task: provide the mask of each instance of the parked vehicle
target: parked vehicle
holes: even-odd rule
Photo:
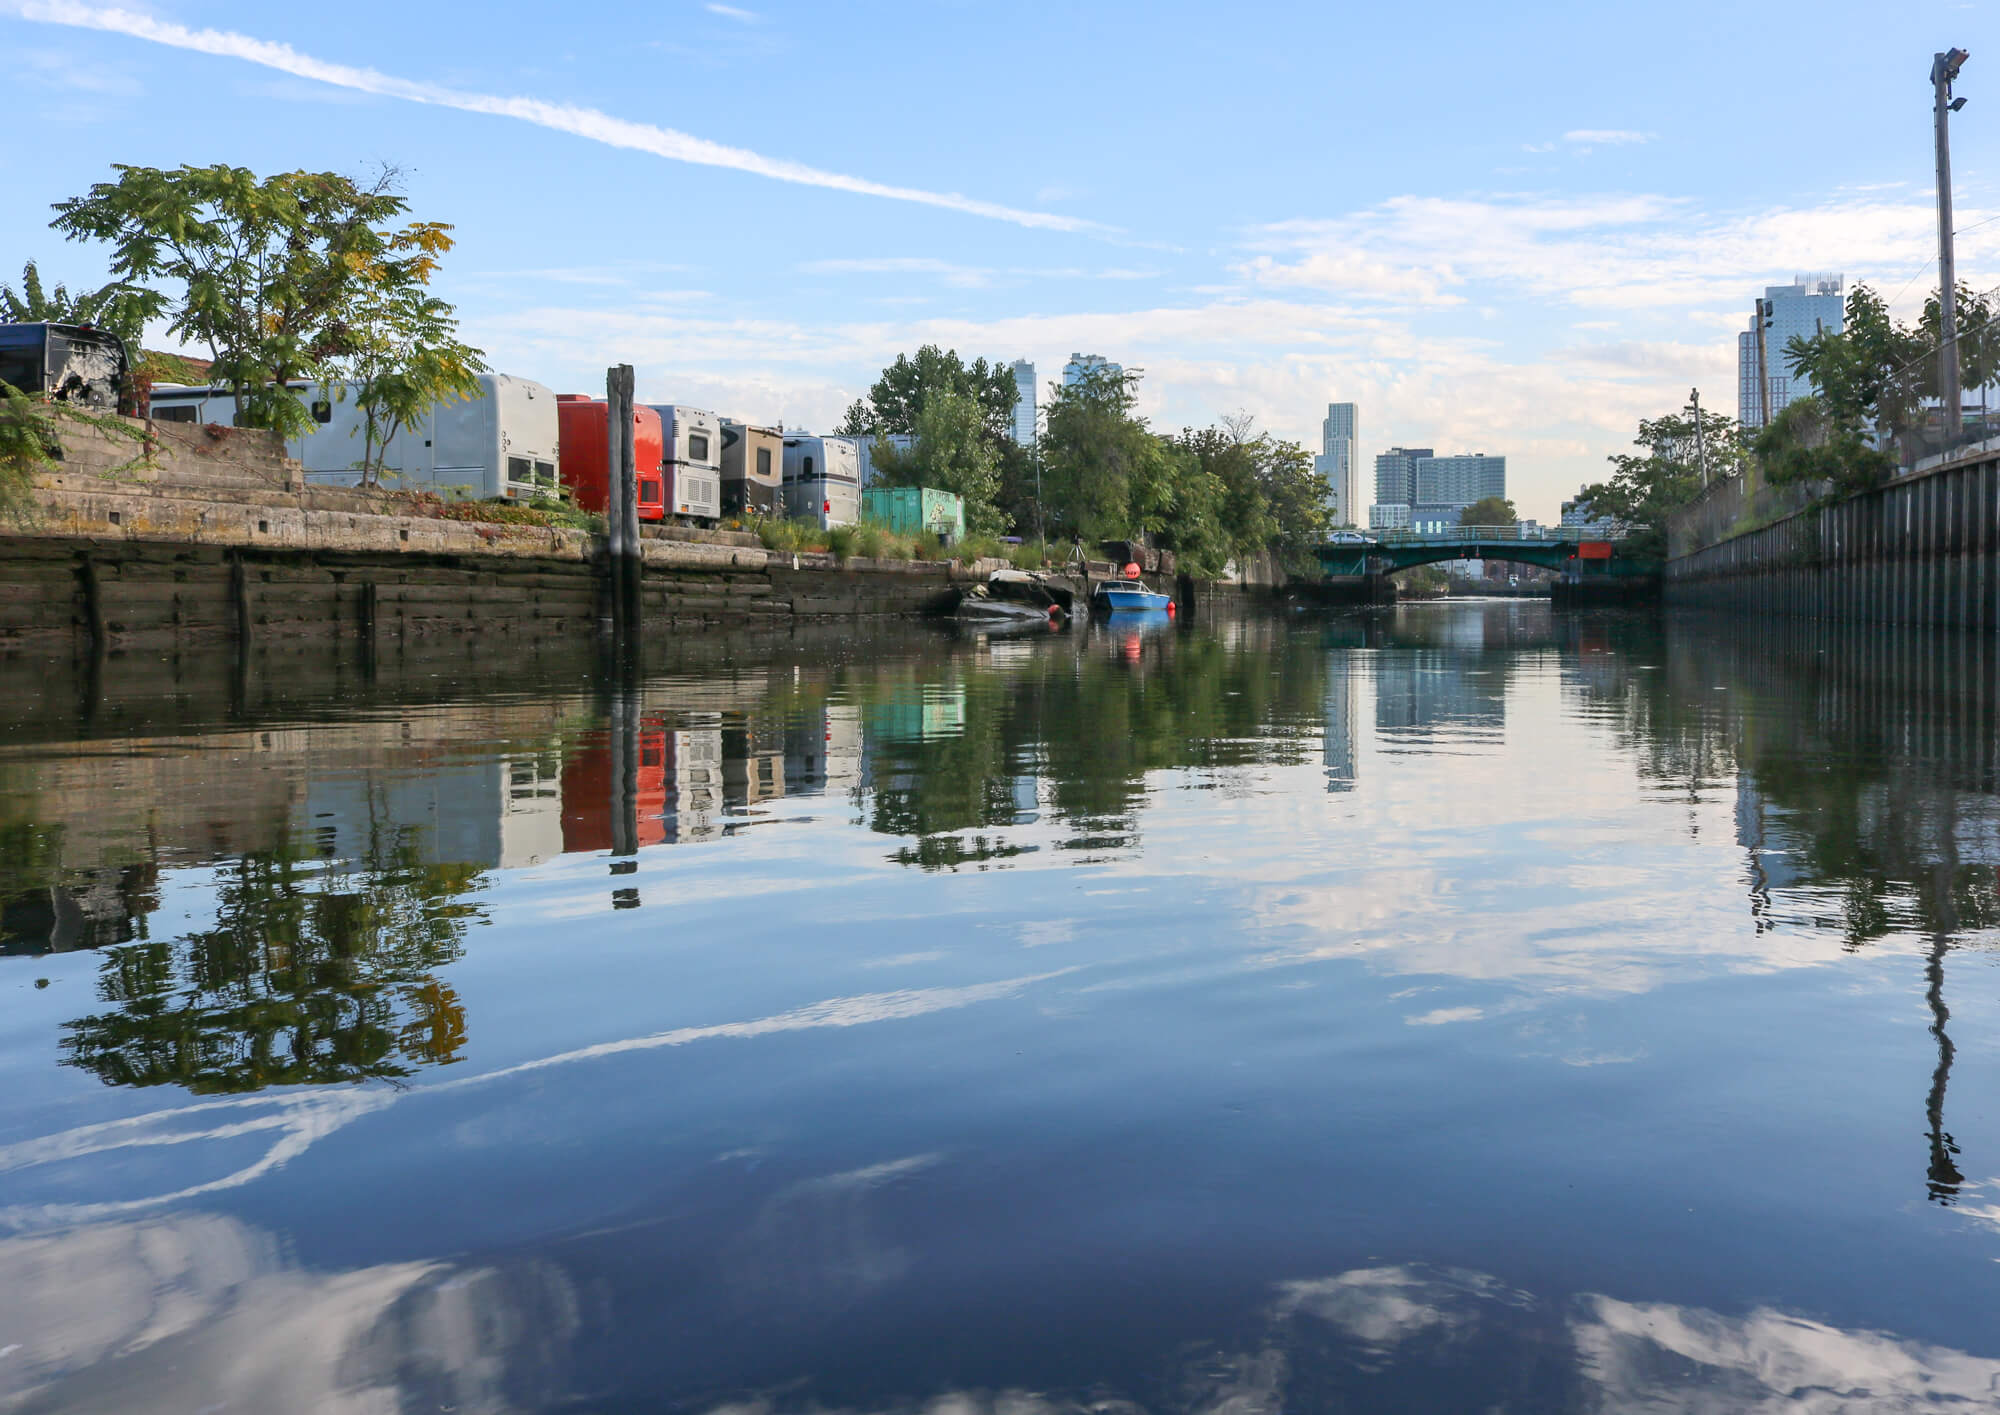
[[[783,515],[783,434],[779,429],[756,426],[724,418],[721,423],[721,511],[723,515],[752,514],[776,516]]]
[[[661,421],[663,441],[664,502],[667,513],[712,523],[721,516],[721,424],[714,413],[680,405],[648,405]]]
[[[818,437],[799,434],[784,438],[783,473],[786,511],[789,518],[807,520],[824,530],[857,522],[860,515],[860,492],[857,453],[851,440],[837,437]]]
[[[563,485],[571,489],[578,508],[603,515],[609,507],[612,478],[608,432],[608,403],[579,394],[564,394],[556,398],[561,434],[560,476]],[[664,493],[664,442],[660,417],[651,407],[634,406],[632,431],[639,520],[661,522],[667,514]]]
[[[50,323],[0,324],[0,379],[20,392],[103,412],[131,412],[128,385],[129,361],[125,344],[116,335],[93,327]]]
[[[444,403],[391,438],[381,457],[385,482],[397,488],[476,498],[555,495],[557,486],[559,425],[556,394],[540,383],[508,375],[478,375],[479,394],[471,398]],[[296,382],[288,386],[305,402],[314,424],[306,433],[287,439],[286,452],[300,462],[309,481],[331,485],[359,485],[366,448],[363,411],[353,401],[351,385]],[[151,391],[154,420],[234,425],[236,405],[227,387],[158,385]]]

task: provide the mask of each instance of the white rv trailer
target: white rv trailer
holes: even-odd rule
[[[396,488],[478,498],[555,495],[558,437],[555,395],[542,384],[509,375],[478,375],[479,393],[472,398],[438,405],[429,416],[399,431],[390,441],[383,457],[384,482]],[[325,385],[298,383],[290,385],[306,404],[314,422],[309,432],[287,439],[287,453],[301,463],[307,480],[325,485],[358,485],[364,449],[363,417],[346,384]],[[152,415],[156,420],[232,424],[234,401],[226,388],[159,385],[152,390]]]
[[[791,434],[784,438],[783,473],[786,513],[789,518],[808,520],[823,530],[855,523],[860,519],[860,489],[857,451],[852,441],[845,438]]]
[[[660,416],[667,478],[663,494],[667,514],[715,520],[721,517],[721,462],[722,440],[720,420],[714,413],[681,405],[648,405]]]

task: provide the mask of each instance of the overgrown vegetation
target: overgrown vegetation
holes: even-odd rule
[[[118,419],[28,394],[0,379],[0,517],[21,525],[34,521],[36,510],[32,486],[36,475],[61,471],[61,429],[64,422],[90,427],[137,447],[135,457],[103,474],[115,477],[147,463],[158,444],[149,433]]]
[[[1230,562],[1273,550],[1290,569],[1314,572],[1313,552],[1331,526],[1331,491],[1303,447],[1257,432],[1246,417],[1169,436],[1154,431],[1136,409],[1141,371],[1094,368],[1075,384],[1051,385],[1045,429],[1034,448],[1019,447],[1009,435],[1017,390],[1006,366],[927,346],[887,368],[867,398],[851,406],[841,432],[878,439],[871,453],[880,480],[892,485],[921,485],[961,496],[971,538],[1004,534],[1094,545],[1105,540],[1145,540],[1176,552],[1183,568],[1200,577],[1218,577]],[[893,446],[886,436],[908,434],[908,447]]]
[[[441,402],[471,395],[482,355],[458,340],[452,309],[426,289],[442,255],[451,248],[450,227],[428,221],[392,228],[408,210],[391,167],[366,184],[338,173],[297,171],[265,177],[225,164],[167,169],[120,165],[116,180],[95,184],[86,195],[57,204],[54,227],[72,239],[103,241],[112,247],[108,308],[135,319],[127,339],[133,344],[145,318],[163,317],[170,334],[211,351],[210,377],[233,394],[236,424],[293,436],[310,428],[311,416],[292,385],[348,382],[364,414],[363,481],[374,482],[381,474],[381,450],[396,431]]]

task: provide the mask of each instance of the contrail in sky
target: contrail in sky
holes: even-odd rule
[[[175,48],[242,60],[312,81],[411,102],[516,119],[616,147],[642,151],[675,161],[737,170],[781,181],[925,205],[1034,228],[1074,232],[1108,230],[1097,223],[1056,214],[1013,208],[964,196],[890,185],[720,144],[670,129],[621,119],[597,110],[527,98],[475,93],[315,59],[282,44],[227,31],[193,29],[128,10],[30,0],[10,4],[0,0],[0,10],[31,21],[119,34]]]

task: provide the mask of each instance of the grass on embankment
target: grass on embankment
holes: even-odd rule
[[[1046,552],[1041,543],[1009,544],[991,536],[968,536],[947,549],[933,534],[901,535],[870,521],[824,530],[802,520],[763,520],[754,527],[766,549],[784,552],[830,552],[840,559],[935,560],[952,559],[967,561],[984,558],[1003,559],[1022,569],[1041,570]]]

